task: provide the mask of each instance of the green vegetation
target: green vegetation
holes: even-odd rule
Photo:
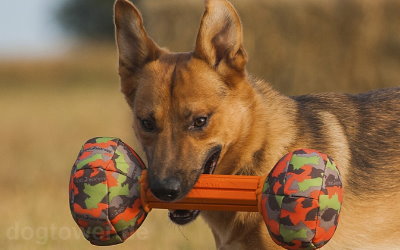
[[[56,15],[60,25],[69,33],[85,40],[95,40],[99,39],[106,40],[112,40],[114,36],[114,30],[112,16],[113,5],[114,1],[110,0],[87,0],[83,1],[79,0],[68,0],[63,3]],[[135,0],[133,1],[136,5],[141,4],[142,0]]]

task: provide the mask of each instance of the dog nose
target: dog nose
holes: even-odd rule
[[[174,201],[179,195],[181,191],[181,183],[179,179],[175,177],[171,177],[161,180],[155,180],[151,183],[150,184],[150,188],[155,197],[163,201]]]

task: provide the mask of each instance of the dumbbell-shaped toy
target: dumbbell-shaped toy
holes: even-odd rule
[[[322,247],[331,239],[337,227],[343,196],[342,184],[340,174],[333,160],[326,155],[315,150],[303,149],[292,152],[284,156],[275,166],[267,176],[201,175],[198,181],[186,197],[176,202],[163,202],[154,197],[147,185],[147,171],[144,163],[132,148],[117,138],[100,137],[89,140],[84,144],[72,169],[69,189],[70,193],[70,208],[74,219],[87,239],[94,245],[110,245],[122,243],[138,229],[152,208],[199,210],[260,212],[272,238],[277,244],[287,249],[313,249]]]

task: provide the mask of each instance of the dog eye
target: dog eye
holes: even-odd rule
[[[202,128],[207,125],[208,118],[206,117],[199,117],[195,119],[192,126],[190,126],[194,129],[198,129]]]
[[[147,132],[152,132],[156,129],[155,122],[151,120],[146,119],[142,119],[140,120],[142,128]]]

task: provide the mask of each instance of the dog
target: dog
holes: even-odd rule
[[[400,236],[400,87],[379,90],[357,95],[337,94],[320,94],[289,97],[279,93],[264,81],[253,79],[246,71],[247,55],[243,46],[242,25],[238,14],[231,3],[226,0],[206,0],[204,13],[193,53],[172,53],[160,47],[146,34],[140,12],[129,0],[117,0],[114,7],[117,46],[119,54],[119,73],[121,81],[121,89],[134,115],[134,131],[147,156],[150,190],[161,200],[171,202],[181,199],[189,192],[201,174],[250,175],[266,175],[280,158],[288,152],[301,148],[312,148],[330,155],[336,162],[342,174],[345,196],[339,225],[334,236],[324,249],[393,249],[398,247]],[[211,229],[218,249],[275,249],[279,248],[270,238],[261,216],[257,213],[204,211],[200,212]],[[197,218],[200,211],[175,210],[169,213],[170,220],[183,226]]]

